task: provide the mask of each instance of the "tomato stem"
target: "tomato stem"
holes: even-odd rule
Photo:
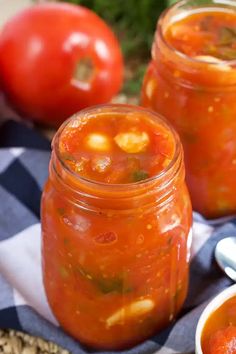
[[[77,63],[74,74],[74,79],[76,79],[78,81],[86,82],[90,82],[92,79],[94,75],[95,70],[94,69],[94,65],[91,59],[89,58],[83,58]]]

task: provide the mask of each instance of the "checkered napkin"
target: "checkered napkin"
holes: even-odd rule
[[[50,310],[46,299],[42,282],[40,244],[40,199],[42,188],[47,177],[50,152],[50,143],[33,130],[13,121],[7,121],[0,126],[0,328],[11,328],[24,331],[29,333],[55,342],[75,354],[90,352],[78,342],[64,332],[59,326]],[[236,220],[231,218],[212,223],[207,223],[198,215],[194,214],[193,240],[190,283],[188,298],[178,320],[162,332],[139,345],[123,353],[136,353],[144,354],[151,353],[165,354],[172,353],[194,353],[194,338],[197,321],[203,309],[211,298],[231,283],[218,268],[214,260],[213,253],[216,242],[225,237],[232,235],[236,236]]]

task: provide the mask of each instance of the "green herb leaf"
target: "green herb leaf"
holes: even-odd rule
[[[124,279],[118,277],[116,278],[112,278],[108,279],[102,278],[96,280],[95,282],[98,288],[103,294],[107,294],[113,292],[120,293],[118,294],[126,293],[131,291],[131,288],[124,285]]]
[[[226,46],[217,46],[219,47],[214,46],[210,46],[205,49],[204,54],[213,56],[219,59],[226,60],[232,60],[236,59],[236,49]]]
[[[220,31],[219,41],[219,45],[232,45],[236,40],[236,29],[228,27],[222,27]]]
[[[236,59],[236,48],[232,48],[236,43],[236,29],[228,27],[224,27],[220,29],[219,40],[215,45],[208,45],[205,51],[205,54],[211,55],[220,59],[225,60],[232,60]]]
[[[74,156],[68,153],[63,153],[61,156],[64,161],[67,161],[76,162],[76,159],[73,157]]]
[[[135,171],[133,174],[133,181],[136,182],[144,180],[148,178],[149,178],[149,175],[146,171],[142,170],[137,170],[139,171]]]
[[[232,60],[236,59],[236,49],[231,48],[227,47],[221,47],[219,51],[218,57],[224,60]]]
[[[96,276],[92,274],[79,265],[76,270],[77,270],[82,277],[87,278],[85,279],[89,281],[103,294],[108,294],[114,292],[120,294],[124,294],[129,292],[132,291],[132,287],[126,285],[125,276],[119,276],[111,278],[105,278]]]

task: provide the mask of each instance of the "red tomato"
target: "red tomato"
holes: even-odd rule
[[[39,121],[53,125],[57,125],[77,111],[87,106],[107,102],[119,91],[123,78],[123,62],[119,43],[110,29],[95,13],[83,7],[64,3],[52,3],[32,6],[14,17],[3,28],[0,38],[0,70],[2,77],[2,82],[6,95],[18,111],[29,119]]]
[[[209,349],[209,354],[236,354],[236,327],[234,326],[230,326],[228,327],[218,331],[212,336],[210,340],[209,345],[210,351]]]

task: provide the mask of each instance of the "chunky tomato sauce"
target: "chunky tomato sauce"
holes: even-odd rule
[[[69,125],[62,134],[60,140],[60,152],[62,160],[76,173],[85,178],[105,183],[119,184],[137,182],[155,176],[166,168],[173,158],[175,150],[175,142],[172,134],[166,127],[151,120],[143,113],[136,113],[131,112],[126,115],[120,114],[100,114],[99,117],[94,116],[77,124],[73,122],[72,126]]]
[[[201,341],[202,349],[204,354],[232,354],[236,353],[236,295],[228,300],[222,305],[211,315],[206,324],[203,330]]]
[[[202,213],[207,217],[216,217],[236,212],[236,196],[235,192],[236,178],[236,68],[236,31],[236,7],[228,8],[219,5],[214,7],[208,6],[191,9],[191,2],[187,8],[183,9],[180,3],[166,13],[160,21],[153,46],[153,59],[148,68],[144,81],[142,93],[142,104],[166,116],[172,123],[179,133],[184,147],[185,154],[186,176],[194,209]]]
[[[236,59],[236,14],[231,12],[226,12],[206,11],[208,12],[193,13],[193,14],[178,21],[169,26],[165,34],[166,41],[177,50],[190,57],[198,59],[198,58],[207,60],[208,56],[209,61],[218,59],[225,60],[232,60]]]
[[[125,348],[140,342],[165,326],[173,320],[183,304],[187,292],[191,218],[191,207],[187,190],[184,181],[184,172],[181,145],[174,131],[156,115],[142,109],[125,106],[108,106],[82,112],[64,125],[59,131],[54,139],[49,179],[45,187],[42,200],[43,271],[45,288],[50,306],[61,325],[71,334],[85,344],[98,348],[112,349]]]

